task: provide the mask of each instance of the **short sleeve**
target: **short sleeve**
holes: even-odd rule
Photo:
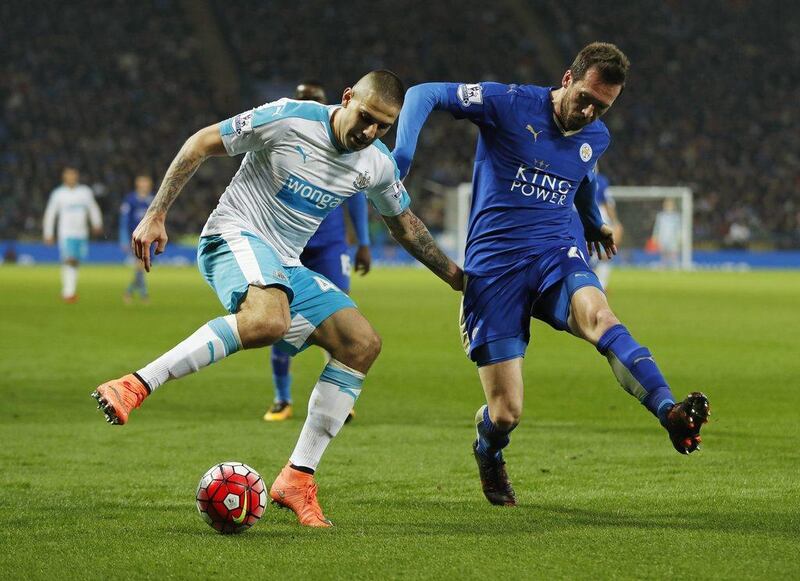
[[[220,123],[219,129],[222,140],[228,154],[232,156],[247,152],[263,149],[279,141],[285,133],[288,123],[287,116],[283,114],[288,100],[282,99],[241,113]]]
[[[371,188],[366,191],[367,197],[379,213],[384,216],[397,216],[406,210],[410,205],[410,198],[400,178],[399,169],[387,149],[382,158],[381,179]]]

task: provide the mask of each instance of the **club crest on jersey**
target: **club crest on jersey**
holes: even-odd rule
[[[359,191],[364,190],[368,188],[370,184],[372,179],[367,170],[366,170],[359,174],[358,174],[353,183],[354,188]]]
[[[275,270],[274,272],[273,270],[273,277],[279,280],[283,281],[288,282],[288,278],[285,273],[279,270]]]
[[[236,116],[234,119],[233,127],[237,135],[240,136],[244,133],[252,131],[253,111],[247,111],[249,112],[242,113]]]
[[[482,86],[479,84],[461,84],[457,90],[457,96],[463,107],[468,107],[472,104],[482,104]]]
[[[592,157],[593,151],[591,146],[587,143],[583,143],[580,148],[579,153],[580,157],[583,162],[588,162]]]

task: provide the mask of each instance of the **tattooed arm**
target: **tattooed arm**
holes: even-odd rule
[[[445,255],[438,246],[422,221],[408,209],[396,216],[382,216],[394,238],[413,256],[440,278],[446,282],[455,290],[459,291],[463,290],[463,270]]]
[[[131,243],[135,256],[142,261],[146,271],[150,272],[151,262],[150,249],[152,243],[156,243],[155,255],[164,252],[168,239],[165,226],[166,214],[173,202],[200,165],[210,156],[221,156],[227,154],[221,138],[217,124],[199,130],[186,141],[170,165],[158,191],[146,214],[133,233]]]

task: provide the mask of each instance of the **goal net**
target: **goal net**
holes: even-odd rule
[[[692,257],[693,197],[690,188],[679,187],[612,186],[609,191],[615,202],[618,217],[624,228],[624,235],[620,247],[619,263],[641,266],[649,265],[669,268],[692,269]],[[472,183],[463,183],[455,187],[442,189],[446,197],[444,231],[440,241],[449,255],[462,266],[463,261],[471,198]]]
[[[624,234],[620,246],[622,261],[629,264],[658,266],[669,268],[691,269],[692,265],[693,237],[693,198],[691,189],[683,187],[617,186],[611,186],[608,190],[614,200],[618,218],[624,227]]]

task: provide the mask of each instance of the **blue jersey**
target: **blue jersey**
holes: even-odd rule
[[[595,195],[597,203],[600,205],[604,205],[609,203],[610,194],[608,195],[607,191],[610,185],[608,178],[603,174],[598,172],[596,175],[596,180],[597,182]]]
[[[119,236],[120,244],[125,245],[129,244],[134,230],[145,214],[149,206],[153,199],[153,195],[149,194],[144,198],[140,198],[134,190],[126,195],[120,207],[119,228]]]
[[[346,241],[346,231],[344,211],[340,205],[326,216],[315,233],[306,244],[306,248],[318,248],[330,246]],[[369,246],[368,211],[366,197],[361,192],[347,199],[345,203],[351,218],[359,245]]]
[[[473,192],[466,246],[465,271],[469,274],[491,274],[511,270],[554,247],[577,244],[570,230],[573,202],[577,207],[588,232],[597,233],[602,223],[594,198],[595,176],[593,169],[610,142],[609,131],[599,119],[576,132],[562,132],[554,117],[550,88],[528,85],[510,85],[486,82],[477,84],[431,83],[415,86],[408,91],[399,121],[395,157],[402,176],[408,172],[420,129],[432,109],[447,110],[457,118],[467,118],[479,127],[473,177]]]
[[[597,172],[596,174],[594,194],[596,203],[600,209],[600,213],[602,218],[605,223],[610,223],[610,219],[606,207],[614,205],[614,201],[611,195],[608,191],[610,184],[609,180],[604,174]],[[580,219],[577,208],[574,209],[571,228],[573,236],[577,239],[579,248],[584,252],[588,252],[588,246],[586,242],[584,231],[584,227]]]

